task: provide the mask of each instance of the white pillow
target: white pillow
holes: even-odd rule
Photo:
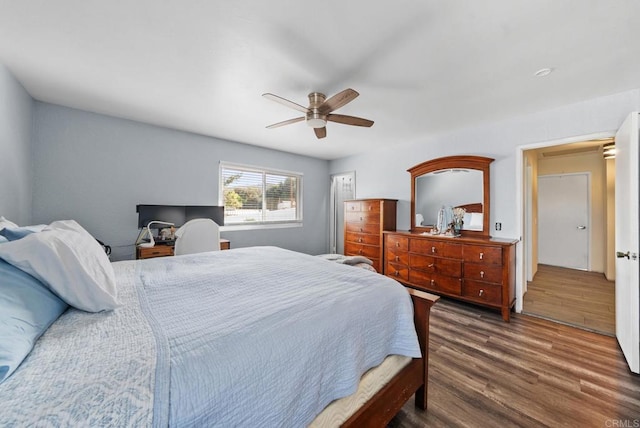
[[[470,230],[482,230],[483,226],[483,214],[481,213],[471,213]]]
[[[3,243],[0,247],[0,258],[39,279],[68,304],[84,311],[95,312],[114,309],[119,306],[114,271],[108,258],[96,240],[76,222],[71,220],[53,222],[40,232],[30,234],[19,240]]]
[[[10,227],[15,228],[19,227],[18,225],[8,220],[3,216],[0,216],[0,230],[4,229],[6,227]]]

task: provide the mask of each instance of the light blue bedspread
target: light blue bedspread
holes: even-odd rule
[[[392,353],[418,357],[420,353],[413,325],[412,305],[408,293],[394,280],[369,271],[273,247],[259,247],[175,257],[114,263],[121,307],[112,312],[88,313],[69,308],[37,342],[32,352],[11,377],[0,384],[0,426],[23,427],[121,427],[212,426],[225,427],[305,427],[330,401],[353,393],[362,374]]]
[[[166,423],[166,414],[171,426],[268,427],[304,427],[331,401],[355,392],[361,374],[393,353],[419,358],[420,352],[413,324],[411,298],[400,284],[379,274],[273,247],[254,247],[196,255],[147,260],[139,264],[139,280],[143,290],[141,303],[149,318],[158,344],[157,380],[170,375],[170,385],[160,382],[156,385],[154,425]]]

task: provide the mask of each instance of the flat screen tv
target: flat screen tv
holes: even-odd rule
[[[180,227],[186,222],[192,219],[199,218],[210,218],[220,226],[224,225],[224,206],[166,205],[152,205],[140,204],[135,207],[138,214],[138,228],[145,228],[150,221],[156,220],[173,223],[176,227]],[[167,226],[159,224],[154,224],[151,228],[162,228]]]

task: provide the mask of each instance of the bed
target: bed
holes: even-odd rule
[[[113,263],[120,306],[116,310],[91,313],[70,307],[40,337],[29,354],[12,375],[0,383],[0,426],[339,426],[384,426],[415,392],[417,406],[426,410],[429,309],[438,297],[407,289],[391,279],[365,270],[274,247],[253,247],[184,256]]]

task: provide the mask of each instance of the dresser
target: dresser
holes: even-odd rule
[[[515,301],[515,251],[517,240],[477,237],[448,237],[406,232],[384,232],[384,274],[410,287],[477,304],[498,309],[507,323],[510,319],[510,313]]]
[[[397,200],[387,199],[360,199],[358,200],[348,200],[344,202],[345,215],[344,234],[344,254],[348,256],[359,255],[369,258],[377,272],[382,273],[383,255],[383,231],[396,231],[396,218]]]

